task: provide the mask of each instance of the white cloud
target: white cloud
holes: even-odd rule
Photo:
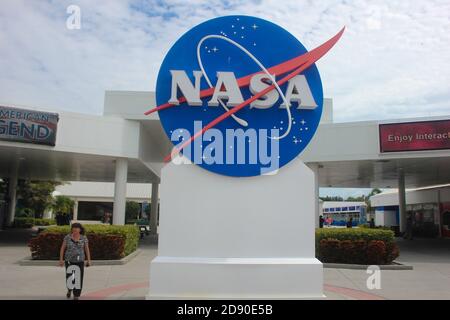
[[[299,38],[307,48],[315,47],[336,33],[344,24],[348,28],[339,44],[318,63],[324,86],[325,96],[334,98],[335,118],[339,121],[392,118],[450,114],[449,97],[450,70],[447,59],[450,55],[449,2],[436,0],[426,1],[347,1],[341,0],[319,1],[306,0],[220,1],[186,1],[178,0],[162,1],[114,0],[92,1],[88,0],[68,1],[2,0],[0,7],[0,103],[38,106],[82,112],[101,113],[105,89],[129,90],[154,90],[157,72],[163,57],[174,41],[191,27],[207,19],[226,14],[248,14],[268,19],[281,25]],[[66,25],[66,9],[71,3],[81,7],[81,30],[67,30]]]

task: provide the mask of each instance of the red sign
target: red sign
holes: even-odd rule
[[[389,124],[379,124],[380,152],[420,151],[421,150],[437,150],[450,149],[450,120],[439,120],[435,121],[431,121]]]

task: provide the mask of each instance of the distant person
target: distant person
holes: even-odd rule
[[[372,229],[375,228],[375,223],[374,218],[371,218],[369,223],[369,227]]]
[[[321,215],[319,219],[319,227],[322,228],[323,228],[324,224],[324,220],[325,221],[322,215]]]
[[[104,223],[107,224],[111,224],[112,216],[113,215],[109,212],[105,212],[104,215]]]
[[[347,222],[346,227],[348,228],[352,228],[353,224],[353,218],[352,220],[351,216]]]
[[[404,236],[404,239],[408,240],[412,240],[413,238],[413,221],[412,216],[413,215],[409,214],[406,221],[406,228]]]
[[[67,269],[72,266],[79,267],[79,272],[80,280],[78,284],[76,280],[72,280],[75,284],[75,288],[72,289],[68,287],[67,298],[70,298],[73,290],[73,296],[74,300],[78,300],[81,294],[83,283],[85,262],[87,268],[91,264],[91,260],[87,237],[85,235],[84,227],[79,223],[73,223],[71,227],[71,233],[65,236],[60,251],[60,259],[59,264],[61,267],[65,265],[66,275],[66,285],[69,285],[69,278],[75,275],[77,272],[72,273]],[[87,258],[86,263],[84,258]],[[78,288],[76,287],[79,284]]]
[[[333,222],[332,218],[330,217],[329,216],[326,220],[326,224],[329,226],[331,226]]]

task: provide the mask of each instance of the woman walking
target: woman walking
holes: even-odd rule
[[[66,275],[66,284],[68,288],[67,294],[67,298],[71,297],[73,291],[73,299],[77,301],[81,294],[83,283],[85,262],[87,267],[91,265],[91,260],[87,237],[85,235],[84,227],[79,223],[73,223],[71,226],[71,233],[65,236],[65,237],[60,250],[60,259],[59,264],[61,267],[65,265]]]

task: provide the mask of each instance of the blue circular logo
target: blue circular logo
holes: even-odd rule
[[[304,46],[292,35],[281,27],[262,19],[249,16],[224,16],[207,21],[191,29],[176,42],[165,57],[158,75],[156,90],[156,99],[161,123],[168,137],[183,156],[205,169],[223,175],[239,177],[253,176],[273,172],[288,163],[301,153],[311,140],[319,124],[323,103],[323,92],[319,72]]]

